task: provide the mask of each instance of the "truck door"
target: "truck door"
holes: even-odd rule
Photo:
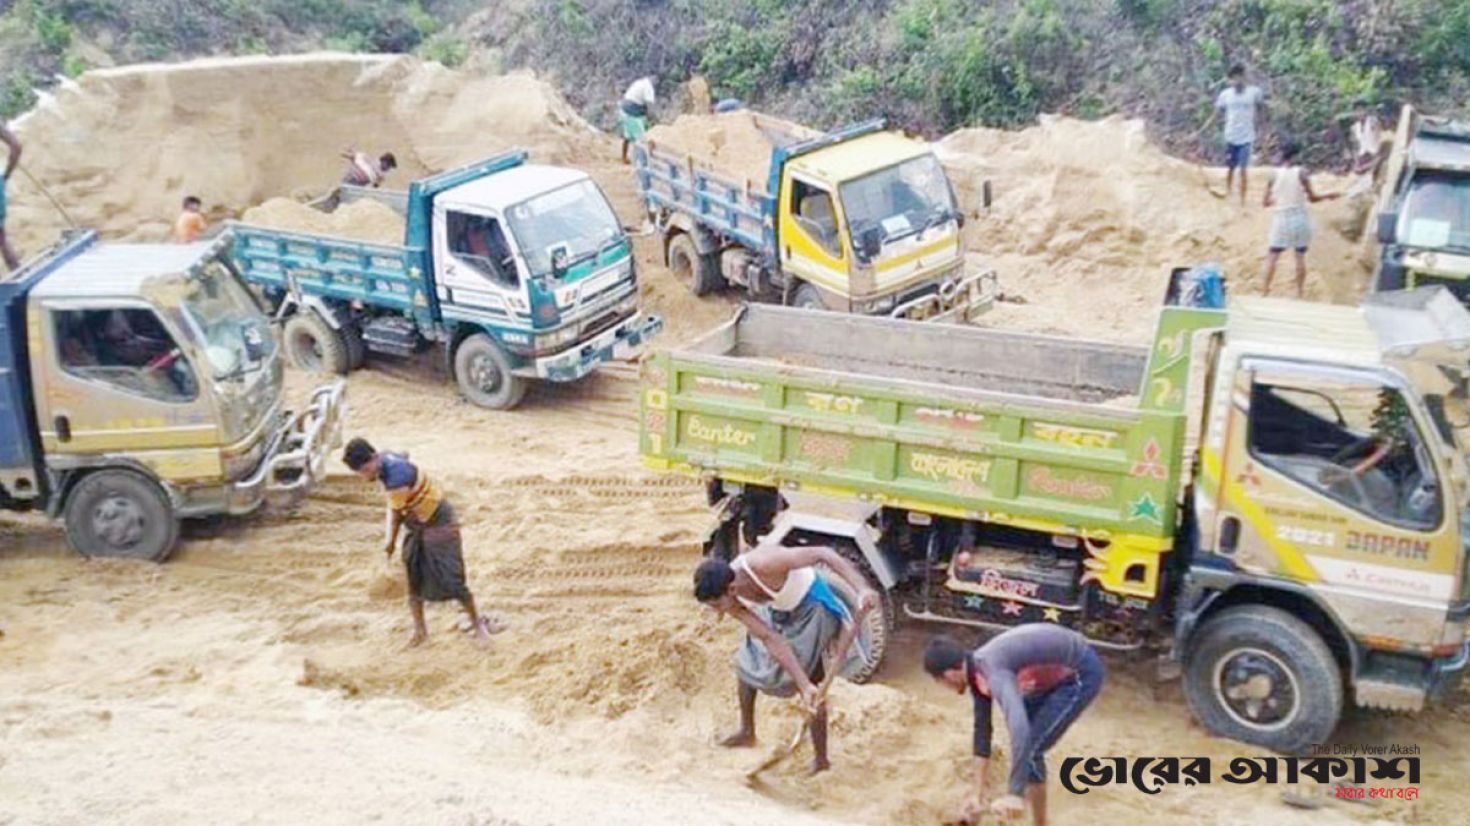
[[[1412,392],[1384,372],[1247,360],[1236,374],[1221,472],[1215,539],[1218,552],[1243,570],[1303,583],[1359,636],[1389,641],[1390,646],[1432,646],[1439,641],[1449,600],[1453,599],[1459,550],[1452,505],[1445,502],[1442,469],[1425,443],[1428,422]]]
[[[436,206],[434,226],[435,259],[440,263],[436,288],[441,304],[477,311],[495,319],[508,320],[517,314],[525,314],[529,309],[522,272],[504,223],[494,211]]]
[[[151,468],[160,478],[177,482],[222,476],[219,426],[211,397],[167,321],[147,305],[78,306],[61,302],[31,309],[33,342],[38,332],[41,346],[32,352],[32,367],[36,379],[38,424],[49,463],[85,465],[104,455],[135,460]]]
[[[778,219],[780,259],[783,271],[840,296],[851,296],[848,281],[847,252],[844,248],[841,213],[831,189],[788,170],[784,174]]]

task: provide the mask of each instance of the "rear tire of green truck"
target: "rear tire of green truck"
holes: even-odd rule
[[[94,471],[77,483],[67,498],[63,518],[66,536],[70,545],[83,556],[126,558],[161,562],[167,558],[176,545],[179,529],[179,521],[166,494],[152,481],[133,471],[120,469]]]
[[[1328,646],[1313,628],[1282,609],[1262,605],[1231,607],[1208,619],[1196,635],[1185,664],[1184,691],[1193,713],[1209,731],[1218,735],[1289,754],[1302,752],[1310,745],[1325,743],[1336,727],[1341,714],[1344,694],[1340,669]]]
[[[817,288],[810,284],[804,283],[797,288],[792,297],[792,306],[803,309],[820,310],[826,310],[825,305]]]
[[[889,642],[892,638],[896,624],[896,608],[890,592],[881,584],[860,550],[854,543],[844,541],[834,544],[837,552],[861,571],[868,584],[879,596],[879,605],[865,616],[863,622],[871,644],[867,663],[856,672],[846,676],[852,682],[861,684],[870,681],[882,665]]]
[[[720,286],[722,279],[714,256],[700,255],[691,236],[682,232],[670,241],[668,252],[669,267],[677,279],[687,284],[695,296],[703,296],[715,290]]]
[[[515,407],[525,394],[527,383],[524,378],[513,375],[510,360],[499,346],[485,333],[477,333],[464,340],[455,352],[454,363],[456,381],[464,397],[473,404],[490,409],[507,410]]]
[[[346,325],[338,332],[343,341],[347,357],[348,371],[358,370],[364,366],[366,359],[366,349],[361,329],[354,325]]]
[[[342,375],[348,373],[350,365],[348,347],[341,335],[333,329],[314,311],[304,310],[290,317],[284,327],[283,336],[287,353],[293,365],[303,370],[314,373]]]

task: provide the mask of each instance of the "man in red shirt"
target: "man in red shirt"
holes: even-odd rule
[[[963,818],[970,821],[981,813],[989,790],[988,767],[990,753],[992,701],[1000,705],[1011,740],[1007,793],[990,804],[991,811],[1011,818],[1020,815],[1029,801],[1035,826],[1046,826],[1046,809],[1044,753],[1059,739],[1099,692],[1105,675],[1101,660],[1082,635],[1058,625],[1033,623],[1006,630],[971,653],[947,636],[932,640],[925,652],[924,669],[935,679],[961,693],[971,692],[974,706],[974,753],[977,758],[977,789],[965,804]]]

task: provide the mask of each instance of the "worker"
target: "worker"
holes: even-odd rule
[[[389,529],[385,552],[391,560],[401,527],[407,527],[402,556],[407,576],[410,606],[414,627],[407,646],[416,647],[427,639],[424,602],[457,600],[469,618],[471,631],[479,645],[489,644],[489,635],[504,629],[502,624],[478,613],[473,595],[466,584],[460,532],[452,506],[442,495],[437,485],[408,458],[407,454],[379,452],[363,438],[352,438],[344,449],[343,462],[363,479],[380,481],[387,493]]]
[[[397,168],[396,157],[390,152],[384,153],[375,161],[363,152],[350,148],[343,151],[340,156],[349,162],[342,178],[342,183],[351,185],[376,188],[380,186],[387,173]]]
[[[0,177],[0,254],[8,270],[13,271],[20,267],[20,260],[10,243],[6,232],[5,221],[7,209],[6,187],[18,165],[23,150],[20,141],[4,122],[0,122],[0,141],[8,147],[8,156],[3,177]]]
[[[207,227],[207,221],[201,210],[202,202],[197,196],[189,195],[183,199],[181,212],[175,221],[173,232],[175,241],[179,243],[189,243],[199,239]]]
[[[1300,145],[1289,140],[1281,149],[1281,163],[1264,194],[1263,205],[1273,210],[1273,218],[1269,233],[1263,294],[1269,294],[1279,257],[1287,249],[1293,250],[1296,261],[1296,293],[1299,298],[1303,296],[1306,273],[1305,256],[1310,243],[1312,232],[1306,204],[1339,198],[1342,193],[1318,194],[1313,190],[1308,172],[1298,162]]]
[[[1029,802],[1034,826],[1044,826],[1046,818],[1045,752],[1054,746],[1099,693],[1106,673],[1100,659],[1082,634],[1051,623],[1031,623],[1003,631],[973,652],[946,636],[932,640],[925,651],[924,668],[932,678],[961,694],[972,694],[974,716],[973,750],[976,761],[974,790],[966,798],[961,815],[962,822],[975,822],[983,813],[990,793],[991,703],[998,704],[1010,735],[1009,766],[1005,793],[989,804],[990,812],[1009,817],[1021,816]]]
[[[747,630],[745,641],[736,656],[740,728],[720,742],[725,747],[745,747],[755,743],[754,709],[757,691],[780,697],[799,694],[805,711],[810,715],[810,736],[814,752],[813,775],[830,768],[827,746],[827,704],[821,686],[829,679],[828,667],[838,674],[851,674],[867,662],[868,641],[862,637],[862,619],[879,604],[879,597],[855,565],[828,547],[808,546],[799,547],[759,544],[731,562],[713,556],[699,564],[694,575],[694,598],[723,616],[734,616]],[[835,579],[815,566],[821,565],[835,574]]]
[[[1245,204],[1247,188],[1247,172],[1257,131],[1256,119],[1258,111],[1263,112],[1265,96],[1260,87],[1247,84],[1245,68],[1237,63],[1227,70],[1227,86],[1217,96],[1210,116],[1200,131],[1206,131],[1220,113],[1224,113],[1223,137],[1226,144],[1227,179],[1225,197],[1229,197],[1237,170],[1240,178],[1240,203]]]
[[[1382,125],[1368,101],[1360,98],[1354,103],[1354,121],[1350,130],[1352,149],[1351,171],[1354,177],[1348,191],[1349,197],[1358,198],[1371,192],[1374,177],[1383,157]]]
[[[628,151],[630,144],[641,139],[648,129],[651,107],[657,102],[653,77],[645,76],[633,82],[626,91],[620,102],[619,111],[619,127],[622,138],[622,161],[628,163]]]

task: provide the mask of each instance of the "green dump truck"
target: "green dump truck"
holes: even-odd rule
[[[989,629],[1049,621],[1076,628],[1105,649],[1161,647],[1183,664],[1186,697],[1201,722],[1219,734],[1275,749],[1297,750],[1331,735],[1345,703],[1413,711],[1458,679],[1467,664],[1466,473],[1470,315],[1443,287],[1374,295],[1361,309],[1268,299],[1237,300],[1228,311],[1165,307],[1152,346],[1144,347],[754,305],[685,350],[659,352],[645,361],[641,381],[641,451],[648,466],[703,477],[717,516],[705,552],[729,556],[755,540],[831,544],[860,564],[886,597],[869,618],[877,668],[897,617]]]

